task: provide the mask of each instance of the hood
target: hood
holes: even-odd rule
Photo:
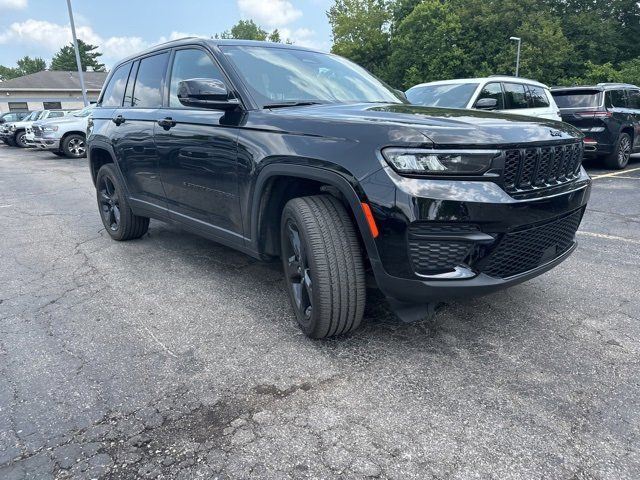
[[[299,117],[323,119],[339,124],[363,124],[394,127],[402,127],[419,132],[427,139],[437,145],[490,145],[494,146],[536,142],[552,142],[582,138],[581,132],[570,125],[562,122],[531,117],[474,110],[437,108],[400,104],[336,104],[293,107],[273,110],[275,114],[285,117]]]
[[[76,123],[80,124],[87,121],[88,117],[77,117],[69,115],[69,116],[60,117],[49,119],[39,120],[34,122],[35,125],[52,125],[65,124]]]

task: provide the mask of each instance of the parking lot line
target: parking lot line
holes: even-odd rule
[[[585,236],[589,236],[603,239],[620,241],[635,244],[640,244],[640,240],[611,235],[604,234],[592,232],[582,231],[578,231],[577,233]]]
[[[593,176],[591,177],[593,180],[601,178],[617,176],[630,173],[636,171],[640,171],[640,167],[639,167],[637,168],[636,168],[615,172],[599,175]]]

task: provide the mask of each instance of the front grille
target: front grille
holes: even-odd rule
[[[582,217],[583,210],[578,210],[572,214],[545,224],[527,229],[505,234],[491,253],[476,265],[479,270],[494,277],[505,278],[531,270],[558,257],[567,251],[573,244],[575,235]]]
[[[511,193],[536,189],[555,185],[569,181],[575,178],[579,173],[583,155],[583,146],[581,141],[568,144],[553,146],[547,146],[518,149],[510,149],[505,151],[505,164],[503,174],[503,180],[506,191]]]
[[[463,264],[473,248],[473,243],[459,240],[458,236],[479,231],[476,225],[462,224],[442,224],[426,222],[416,222],[409,227],[408,234],[409,254],[413,269],[416,273],[426,275],[453,271],[456,266]],[[451,236],[451,240],[446,239]]]

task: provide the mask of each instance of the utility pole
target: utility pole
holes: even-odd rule
[[[519,37],[512,37],[514,36],[510,37],[510,40],[518,42],[517,49],[516,65],[516,69],[515,76],[518,77],[519,75],[520,54],[521,48],[521,38]]]
[[[71,3],[71,0],[67,0],[67,4],[74,46],[79,78],[83,99],[84,105],[85,107],[89,105],[85,87],[82,67],[76,34],[75,26],[74,21]]]

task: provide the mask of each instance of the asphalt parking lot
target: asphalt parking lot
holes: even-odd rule
[[[279,264],[265,264],[155,220],[144,238],[123,244],[112,241],[102,229],[86,161],[62,159],[48,153],[0,147],[0,478],[329,478],[458,479],[485,478],[640,479],[640,278],[640,160],[634,159],[625,172],[615,174],[587,163],[594,180],[592,198],[578,236],[581,245],[569,260],[547,274],[498,294],[443,306],[435,324],[399,324],[379,300],[370,302],[363,327],[352,336],[323,342],[307,340],[297,328],[287,300]]]

